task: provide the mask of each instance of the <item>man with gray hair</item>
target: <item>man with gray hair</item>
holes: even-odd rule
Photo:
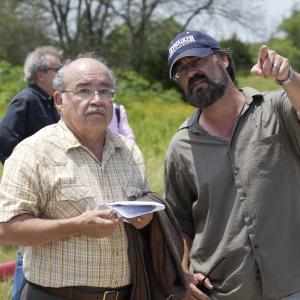
[[[0,123],[0,159],[2,163],[9,157],[15,147],[19,142],[35,133],[40,129],[48,125],[55,123],[59,120],[59,115],[55,108],[52,96],[53,91],[52,84],[53,79],[56,73],[59,69],[61,65],[59,50],[51,46],[37,47],[33,52],[29,53],[25,61],[24,68],[24,79],[28,87],[16,95],[10,104],[3,118]],[[13,300],[19,300],[22,289],[25,283],[24,276],[22,270],[22,255],[19,251],[17,265],[14,279],[13,296]]]
[[[33,52],[29,53],[25,61],[24,68],[24,79],[28,87],[16,95],[11,102],[0,124],[0,159],[2,163],[7,159],[17,144],[25,138],[30,136],[43,127],[58,122],[59,116],[54,106],[52,95],[53,92],[52,83],[54,76],[61,66],[60,53],[57,49],[51,46],[44,46],[35,49]]]

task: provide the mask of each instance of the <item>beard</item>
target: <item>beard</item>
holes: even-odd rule
[[[186,98],[189,104],[193,105],[195,107],[203,109],[211,105],[221,98],[224,94],[229,84],[230,80],[229,76],[227,72],[223,67],[219,65],[222,77],[220,80],[214,80],[209,78],[203,74],[198,74],[191,78],[188,84],[187,89],[185,93]],[[195,83],[199,81],[203,81],[203,80],[207,82],[207,87],[198,89],[193,94],[193,87]]]

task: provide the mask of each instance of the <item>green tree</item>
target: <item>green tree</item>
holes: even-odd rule
[[[34,10],[24,11],[20,1],[12,0],[0,0],[0,4],[1,8],[0,13],[0,60],[5,60],[15,64],[23,64],[25,58],[28,52],[32,51],[35,47],[47,44],[50,42],[45,31],[39,16],[37,16]]]
[[[288,58],[290,63],[293,67],[295,70],[300,71],[300,49],[296,46],[295,45],[292,40],[291,40],[287,38],[283,39],[273,39],[268,42],[268,46],[272,49],[273,49],[283,56]]]
[[[238,72],[248,73],[254,62],[251,53],[250,48],[248,43],[244,43],[239,40],[236,35],[233,35],[232,37],[226,40],[221,41],[220,44],[222,48],[229,48],[232,50],[233,58],[235,63],[235,67]]]
[[[300,9],[294,8],[292,12],[291,16],[283,20],[281,24],[279,26],[279,31],[281,31],[285,33],[287,38],[288,39],[295,45],[293,46],[300,48]]]
[[[168,78],[167,46],[171,39],[179,32],[181,25],[173,19],[166,20],[150,22],[144,42],[140,47],[142,48],[136,50],[132,49],[130,34],[126,26],[122,25],[117,28],[107,37],[106,41],[103,45],[102,52],[104,57],[108,57],[111,65],[120,69],[126,69],[130,68],[135,69],[151,82],[158,81],[164,86],[170,86],[171,82]],[[137,52],[139,50],[143,54],[138,57]]]
[[[8,104],[15,95],[21,90],[25,87],[25,83],[23,79],[23,67],[19,66],[14,66],[9,63],[5,61],[0,61],[0,115],[5,111]]]

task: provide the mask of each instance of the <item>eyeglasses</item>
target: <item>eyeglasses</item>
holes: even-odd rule
[[[105,101],[112,102],[114,101],[115,92],[113,89],[104,87],[95,88],[89,87],[84,87],[82,88],[78,88],[74,90],[63,90],[59,92],[64,93],[73,93],[78,99],[83,100],[89,100],[96,96],[96,92],[100,99]]]
[[[181,79],[187,75],[190,70],[196,70],[202,67],[208,60],[212,55],[216,54],[217,53],[212,53],[208,55],[203,57],[199,57],[189,63],[185,64],[181,64],[176,68],[175,73],[173,77],[173,79],[177,81],[180,79]]]
[[[57,73],[60,69],[62,67],[49,67],[45,69],[45,71],[52,70]]]

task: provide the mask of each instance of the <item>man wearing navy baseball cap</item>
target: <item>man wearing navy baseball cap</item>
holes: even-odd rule
[[[260,47],[257,61],[251,70],[251,74],[264,78],[271,78],[281,87],[274,91],[262,93],[252,88],[238,88],[234,82],[234,71],[232,55],[229,49],[222,49],[217,41],[209,35],[195,31],[185,31],[177,35],[171,42],[168,49],[169,74],[182,88],[189,103],[197,108],[193,115],[182,124],[172,139],[165,160],[165,188],[166,200],[171,206],[183,232],[185,247],[183,266],[189,280],[189,291],[184,300],[202,299],[251,300],[300,299],[300,163],[300,75],[294,71],[287,59],[265,45]]]

